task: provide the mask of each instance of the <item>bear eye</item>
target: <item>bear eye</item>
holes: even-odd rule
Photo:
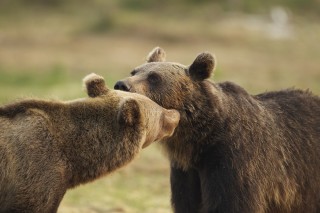
[[[154,72],[153,72],[149,74],[148,77],[148,81],[152,84],[159,83],[157,82],[161,81],[161,76],[158,74]]]
[[[130,73],[132,77],[133,76],[137,73],[137,70],[134,70]]]

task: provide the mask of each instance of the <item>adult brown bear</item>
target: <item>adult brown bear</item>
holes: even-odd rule
[[[28,99],[0,107],[0,213],[55,213],[67,189],[89,182],[108,174],[129,163],[137,156],[141,149],[152,142],[172,135],[179,121],[179,113],[175,110],[166,110],[144,96],[120,91],[114,91],[107,88],[102,77],[92,74],[84,79],[89,97],[66,102]]]
[[[231,82],[215,83],[208,80],[214,70],[215,60],[211,54],[205,53],[199,54],[190,66],[185,66],[177,63],[165,62],[165,52],[160,48],[155,48],[149,55],[145,64],[137,67],[131,72],[132,76],[116,83],[115,88],[145,95],[164,107],[178,110],[181,115],[181,120],[173,136],[162,143],[168,153],[171,165],[171,177],[172,205],[175,213],[213,212],[240,213],[290,212],[294,213],[303,212],[313,213],[320,212],[320,98],[308,91],[290,89],[274,92],[269,92],[257,95],[250,95],[241,87]]]

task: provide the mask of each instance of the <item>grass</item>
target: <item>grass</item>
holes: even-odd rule
[[[0,103],[7,103],[21,97],[53,98],[67,100],[87,96],[82,89],[82,77],[93,72],[104,76],[110,89],[116,81],[127,76],[134,67],[143,63],[148,52],[155,46],[162,46],[167,51],[167,60],[179,62],[187,65],[192,63],[198,53],[206,50],[216,54],[217,68],[212,79],[217,82],[229,80],[239,84],[252,94],[291,87],[310,89],[316,94],[320,95],[320,48],[318,40],[320,36],[320,28],[317,20],[307,20],[291,14],[289,25],[293,32],[292,38],[273,39],[267,30],[271,23],[270,17],[266,15],[249,15],[234,13],[226,13],[210,7],[203,7],[190,10],[185,6],[178,14],[169,8],[164,11],[160,8],[151,12],[138,10],[124,10],[113,5],[96,8],[86,4],[78,10],[69,7],[57,10],[39,9],[18,9],[0,14]],[[147,213],[170,212],[169,163],[156,145],[152,145],[141,152],[140,156],[132,163],[109,176],[68,191],[59,208],[59,213],[106,212]]]
[[[168,197],[170,196],[169,187],[169,170],[167,161],[159,151],[159,147],[154,144],[148,148],[148,151],[144,150],[136,160],[131,165],[116,172],[107,177],[101,179],[92,183],[85,185],[69,191],[66,196],[61,205],[60,212],[62,213],[67,212],[72,209],[82,212],[84,207],[85,211],[101,212],[152,212],[169,212],[170,210]]]
[[[77,85],[74,84],[72,78],[69,76],[67,74],[63,68],[59,66],[54,66],[47,71],[43,72],[37,72],[30,70],[13,70],[9,71],[5,69],[0,69],[0,83],[1,87],[0,96],[0,102],[7,102],[13,99],[26,97],[29,96],[38,96],[50,98],[55,98],[51,95],[59,94],[59,98],[66,98],[74,96],[74,92],[70,93],[69,91],[74,91],[78,90],[74,86],[79,87],[78,83],[77,81]]]

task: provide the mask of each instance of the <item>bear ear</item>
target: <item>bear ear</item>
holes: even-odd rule
[[[148,63],[153,62],[164,62],[166,57],[166,53],[165,52],[162,48],[158,47],[156,47],[148,54],[147,59],[147,61]]]
[[[210,77],[213,72],[216,63],[215,58],[213,55],[207,52],[206,52],[199,54],[194,61],[190,66],[188,70],[188,74],[190,75],[193,80],[197,81],[201,81]]]
[[[83,80],[84,83],[87,91],[88,96],[93,98],[98,96],[108,94],[106,93],[110,90],[106,87],[104,79],[102,76],[97,75],[94,73],[91,74],[87,75]]]
[[[125,99],[120,105],[120,110],[118,114],[118,121],[120,125],[123,125],[133,127],[139,125],[139,124],[141,120],[141,113],[139,105],[137,101],[133,99]]]

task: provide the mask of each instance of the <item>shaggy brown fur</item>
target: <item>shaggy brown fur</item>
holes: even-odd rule
[[[92,97],[66,102],[38,100],[25,100],[0,107],[0,164],[1,168],[0,179],[0,212],[37,212],[41,213],[56,212],[60,202],[67,189],[92,181],[117,169],[132,161],[141,149],[152,142],[172,135],[179,120],[179,113],[174,110],[166,110],[144,96],[125,92],[108,90],[105,85],[102,77],[92,74],[84,79],[88,95]]]
[[[171,164],[172,207],[176,213],[215,212],[263,213],[288,212],[296,213],[303,212],[313,213],[320,212],[320,98],[308,91],[290,89],[276,92],[269,92],[254,96],[250,95],[241,87],[231,82],[215,83],[208,80],[213,71],[215,63],[214,57],[208,53],[201,53],[189,67],[177,63],[165,62],[159,53],[165,54],[159,47],[149,54],[148,62],[136,68],[131,72],[132,76],[116,83],[115,89],[120,89],[145,95],[164,107],[178,110],[181,115],[180,123],[173,136],[162,143],[167,151]]]

